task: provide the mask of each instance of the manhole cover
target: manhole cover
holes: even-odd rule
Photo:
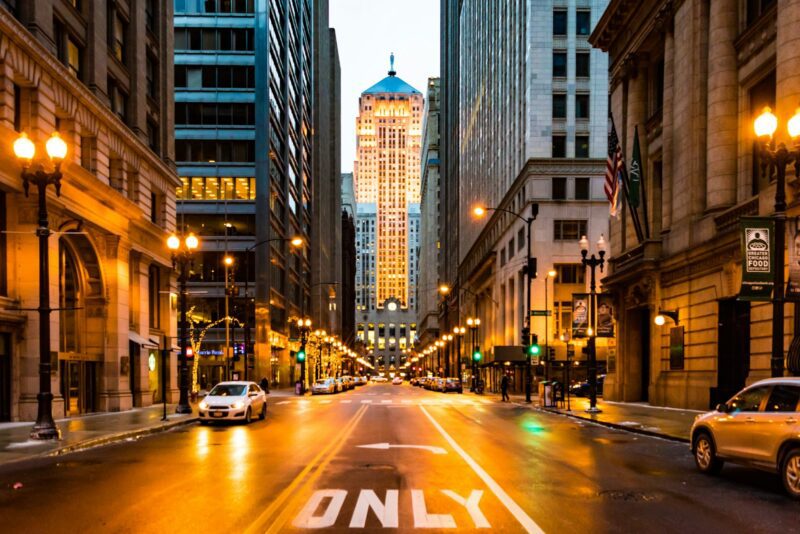
[[[658,496],[654,494],[640,491],[616,490],[606,490],[599,492],[598,495],[602,498],[615,501],[634,502],[654,502],[660,499]]]

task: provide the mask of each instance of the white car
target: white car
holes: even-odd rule
[[[403,383],[403,379],[401,377],[397,376],[393,378],[392,383],[394,385],[400,385]]]
[[[240,420],[249,424],[256,415],[263,420],[266,416],[267,405],[265,392],[254,382],[242,381],[219,382],[199,404],[199,413],[201,425],[210,421],[223,420]]]
[[[323,378],[315,380],[311,387],[311,391],[312,395],[319,394],[332,394],[337,392],[337,387],[335,379],[331,378]]]

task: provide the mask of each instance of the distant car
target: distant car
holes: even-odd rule
[[[319,394],[332,394],[337,392],[337,387],[334,378],[320,378],[322,379],[317,379],[311,387],[311,391],[312,395]]]
[[[426,377],[425,381],[423,385],[424,389],[429,390],[434,390],[435,383],[436,379],[435,377]]]
[[[403,383],[403,379],[399,376],[397,376],[392,379],[392,384],[395,385],[400,385]]]
[[[580,382],[574,383],[570,388],[570,394],[580,397],[588,397],[590,393],[590,389],[588,379]],[[597,376],[597,395],[602,396],[603,392],[603,387],[604,381],[606,374],[602,374]]]
[[[372,377],[372,381],[379,383],[383,382],[387,382],[389,380],[385,377],[381,376],[377,375],[379,376],[374,376]]]
[[[778,473],[788,494],[795,499],[800,500],[800,376],[761,380],[744,389],[727,402],[717,406],[716,410],[697,416],[691,429],[691,448],[698,471],[709,474],[716,474],[722,469],[724,462],[728,461]]]
[[[262,421],[266,416],[267,405],[265,392],[254,382],[241,381],[219,382],[199,404],[199,415],[201,424],[205,424],[210,421],[227,420],[239,420],[249,423],[256,414]]]
[[[344,390],[350,390],[355,388],[355,382],[353,377],[348,375],[346,375],[342,377],[343,384],[344,386]]]
[[[367,381],[366,377],[362,376],[359,376],[355,377],[355,386],[362,386],[366,385]]]
[[[463,390],[461,382],[458,378],[444,378],[444,383],[443,392],[451,392],[463,393]]]

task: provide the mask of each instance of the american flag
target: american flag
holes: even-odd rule
[[[615,127],[612,120],[612,128],[609,137],[609,143],[607,165],[605,176],[605,184],[604,189],[610,205],[610,216],[616,217],[619,210],[620,200],[619,196],[620,190],[620,173],[624,164],[622,153]]]

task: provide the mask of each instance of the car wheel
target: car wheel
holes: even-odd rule
[[[722,469],[723,461],[717,457],[714,443],[708,432],[701,432],[695,437],[694,444],[694,456],[696,465],[699,471],[705,474],[717,474]]]
[[[210,422],[202,419],[199,421],[200,425],[205,426]]]
[[[800,499],[800,448],[796,448],[786,453],[781,466],[781,477],[785,488],[788,494],[795,499]]]
[[[264,404],[262,406],[261,413],[260,411],[259,418],[260,420],[264,420],[266,418],[267,406],[265,401]]]
[[[252,414],[251,409],[249,406],[246,411],[245,416],[244,423],[246,424],[250,424],[252,420]]]

